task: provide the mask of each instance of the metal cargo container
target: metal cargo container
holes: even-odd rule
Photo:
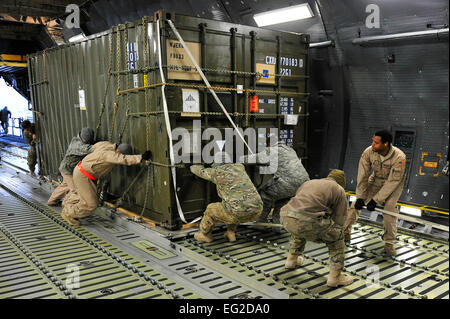
[[[96,139],[131,143],[137,154],[149,149],[153,152],[152,164],[148,166],[116,167],[101,187],[110,197],[121,198],[120,206],[138,213],[167,228],[175,229],[201,215],[208,203],[216,199],[215,187],[209,183],[195,178],[184,165],[171,162],[170,149],[178,140],[169,141],[167,118],[171,129],[183,128],[193,134],[194,123],[201,123],[201,130],[214,127],[219,129],[232,128],[231,119],[240,128],[267,128],[267,138],[270,128],[277,128],[281,138],[294,148],[305,163],[306,154],[308,103],[308,57],[309,35],[287,33],[167,13],[158,11],[154,17],[145,17],[140,21],[119,25],[106,32],[93,35],[80,42],[63,45],[29,56],[29,72],[33,107],[40,143],[38,147],[41,174],[53,179],[57,178],[59,164],[71,139],[82,127],[89,126],[96,129]],[[210,91],[180,42],[184,42],[214,90]],[[229,114],[229,119],[214,97],[215,92]],[[249,167],[249,174],[256,178],[255,168]],[[203,140],[203,146],[210,142]]]

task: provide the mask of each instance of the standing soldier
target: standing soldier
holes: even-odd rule
[[[224,235],[231,242],[236,241],[235,232],[239,223],[255,221],[261,213],[263,206],[261,198],[252,182],[246,172],[242,164],[231,163],[226,153],[219,152],[215,154],[214,163],[211,168],[206,168],[201,165],[192,165],[190,169],[192,173],[200,177],[216,184],[218,194],[223,202],[212,203],[207,206],[203,217],[200,223],[200,231],[194,235],[196,240],[210,243],[213,240],[212,235],[212,229],[217,222],[221,222],[227,225],[227,230]]]
[[[59,170],[63,178],[63,182],[54,190],[48,201],[48,206],[54,206],[58,205],[59,201],[67,195],[69,198],[71,192],[75,191],[75,187],[72,174],[75,167],[84,157],[92,151],[92,145],[94,141],[94,132],[91,128],[87,127],[82,129],[78,135],[72,138],[64,157],[59,166]]]
[[[28,153],[27,159],[27,163],[30,171],[30,175],[32,176],[36,176],[34,170],[35,172],[35,168],[37,161],[36,149],[37,139],[35,128],[35,124],[30,122],[29,120],[24,120],[21,124],[24,131],[23,135],[26,141],[30,146]]]
[[[351,206],[345,226],[345,241],[351,241],[351,230],[352,226],[356,221],[363,206],[367,203],[367,208],[370,212],[375,210],[376,205],[384,205],[385,210],[398,213],[397,206],[397,201],[402,193],[405,177],[406,156],[401,150],[391,145],[393,139],[391,133],[385,129],[374,133],[372,145],[365,149],[359,162],[356,192],[357,199]],[[384,222],[384,232],[382,238],[385,243],[385,251],[388,256],[395,256],[396,252],[394,246],[397,230],[397,217],[385,214],[383,214]]]
[[[345,175],[343,171],[335,169],[330,172],[327,178],[310,180],[304,183],[297,191],[296,195],[286,205],[281,208],[281,217],[282,223],[285,228],[291,235],[290,244],[290,248],[284,268],[292,269],[303,264],[304,260],[303,254],[307,240],[326,244],[329,250],[330,264],[329,262],[330,272],[327,281],[327,285],[331,287],[336,287],[340,285],[350,285],[353,281],[353,277],[342,275],[341,271],[344,266],[345,252],[345,246],[343,238],[343,226],[347,216],[347,198],[344,190],[345,184]]]
[[[0,112],[0,119],[1,125],[6,135],[8,134],[9,118],[11,118],[11,113],[8,109],[6,105]]]
[[[273,223],[280,224],[280,218],[279,213],[281,207],[285,205],[296,193],[297,189],[305,182],[309,180],[309,175],[303,166],[294,149],[288,146],[279,140],[275,145],[267,148],[261,153],[245,156],[242,161],[255,162],[260,163],[267,159],[271,162],[273,161],[277,163],[277,169],[275,173],[260,186],[258,188],[259,193],[264,204],[262,212],[257,222],[265,222],[272,208],[274,208],[272,215],[272,219]]]
[[[81,223],[76,219],[86,217],[92,213],[98,206],[97,189],[97,180],[99,180],[109,173],[118,164],[129,166],[139,164],[143,160],[149,160],[151,157],[151,151],[147,151],[141,155],[127,155],[132,153],[132,147],[128,144],[122,144],[118,145],[107,141],[102,141],[93,145],[91,153],[84,157],[82,161],[78,163],[73,172],[73,179],[76,191],[71,194],[70,198],[66,198],[63,204],[62,217],[70,226],[77,226]]]

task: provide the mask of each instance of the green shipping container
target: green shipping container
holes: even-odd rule
[[[308,57],[309,35],[287,33],[162,12],[157,12],[155,16],[117,26],[106,32],[90,36],[85,40],[56,47],[29,56],[29,74],[35,120],[40,141],[38,148],[40,171],[49,178],[57,180],[59,164],[71,139],[86,125],[95,129],[97,140],[107,140],[117,143],[124,142],[132,144],[136,154],[151,149],[154,164],[143,167],[117,166],[102,183],[101,187],[109,197],[122,198],[121,206],[144,216],[169,229],[179,229],[184,223],[181,216],[188,222],[202,215],[207,204],[218,199],[214,185],[194,177],[181,163],[176,165],[176,190],[174,184],[166,117],[172,130],[183,129],[192,134],[196,124],[204,134],[207,128],[217,128],[225,135],[225,129],[233,126],[205,84],[176,34],[176,29],[235,124],[242,129],[259,128],[258,136],[269,137],[270,128],[277,128],[278,137],[293,147],[306,165],[308,98]],[[256,167],[247,166],[250,176],[257,178]],[[201,140],[202,146],[208,145],[209,140]],[[167,109],[165,113],[163,90],[165,94]],[[174,135],[173,148],[179,142]],[[191,153],[198,154],[199,150],[191,149]],[[177,194],[181,210],[176,203]]]

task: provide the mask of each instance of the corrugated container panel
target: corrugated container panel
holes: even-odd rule
[[[148,168],[117,166],[101,185],[108,195],[117,198],[124,196],[121,206],[139,213],[171,229],[177,228],[182,224],[178,214],[170,167],[169,144],[163,110],[161,78],[158,65],[157,24],[152,18],[146,17],[139,21],[118,26],[107,32],[91,36],[86,40],[39,52],[29,57],[32,98],[40,140],[39,157],[42,173],[52,178],[57,178],[59,164],[72,137],[84,126],[95,128],[97,140],[109,140],[116,143],[124,142],[132,144],[136,153],[141,153],[148,149],[152,150],[155,164]],[[306,163],[307,118],[308,114],[308,57],[309,35],[286,33],[185,16],[162,13],[160,32],[162,64],[166,81],[165,89],[171,128],[184,128],[192,133],[194,120],[201,120],[201,129],[219,128],[224,136],[224,130],[232,126],[194,68],[186,68],[190,63],[167,20],[170,16],[181,36],[193,53],[212,86],[222,88],[215,90],[238,128],[264,128],[268,134],[270,128],[277,128],[282,138],[296,150]],[[188,221],[200,216],[207,204],[218,198],[213,185],[193,177],[188,168],[178,167],[177,172],[177,192],[184,215]],[[194,97],[198,93],[199,115],[184,113],[183,90],[194,90]],[[249,113],[250,97],[254,94],[258,96],[259,113]],[[285,113],[299,114],[297,125],[284,125]],[[255,168],[249,167],[249,174],[256,179]],[[243,85],[244,93],[237,92],[237,85]],[[267,78],[259,76],[267,71],[271,75]],[[205,139],[203,146],[210,142]]]

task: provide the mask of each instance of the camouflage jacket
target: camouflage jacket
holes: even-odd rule
[[[255,187],[247,174],[243,165],[241,164],[222,164],[224,165],[214,166],[210,168],[205,168],[201,165],[193,165],[190,169],[192,173],[200,177],[216,184],[219,197],[222,198],[222,202],[225,209],[232,214],[235,213],[244,213],[255,214],[253,213],[262,211],[263,203]]]
[[[73,175],[73,170],[79,161],[80,161],[88,154],[92,152],[92,145],[84,143],[79,136],[75,136],[71,141],[66,152],[64,157],[59,166],[59,170],[62,174],[69,175]]]
[[[284,206],[281,209],[281,215],[297,218],[301,215],[312,217],[320,217],[329,214],[334,222],[343,227],[347,217],[347,209],[348,205],[346,195],[344,189],[336,183],[336,181],[330,178],[324,178],[322,179],[314,179],[304,183],[297,191],[295,196]]]
[[[36,145],[36,141],[37,140],[33,139],[32,133],[26,130],[25,129],[23,133],[25,141],[32,147],[35,147]]]
[[[295,195],[298,188],[305,182],[310,180],[309,176],[297,155],[294,149],[280,142],[274,146],[266,148],[264,151],[257,154],[248,155],[243,158],[244,161],[253,162],[267,162],[268,157],[272,161],[277,161],[277,169],[271,178],[266,178],[264,183],[259,188],[260,191],[267,190],[271,193],[282,195],[282,194],[286,195],[285,198],[289,198]]]

